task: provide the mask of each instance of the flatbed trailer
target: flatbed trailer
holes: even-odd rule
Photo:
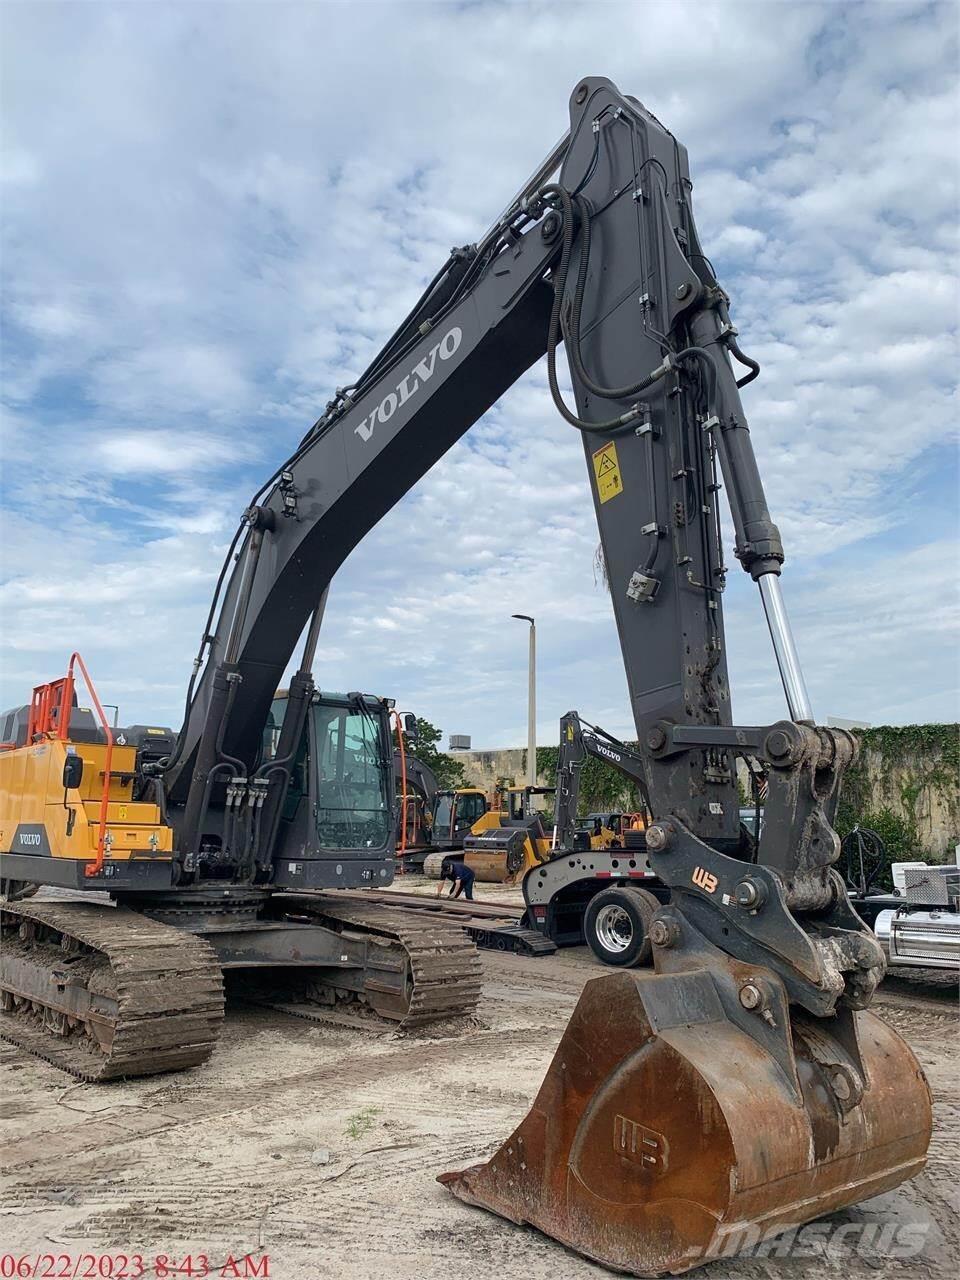
[[[389,890],[336,891],[336,900],[345,904],[355,901],[364,904],[377,903],[413,911],[463,928],[479,948],[503,951],[510,951],[530,956],[543,956],[555,953],[558,945],[536,929],[525,927],[525,908],[518,905],[473,901]]]

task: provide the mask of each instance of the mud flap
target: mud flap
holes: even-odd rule
[[[640,1276],[679,1273],[719,1257],[727,1257],[765,1237],[892,1188],[923,1169],[931,1128],[930,1094],[916,1059],[903,1041],[874,1014],[857,1013],[857,1033],[868,1086],[855,1106],[845,1101],[825,1061],[820,1028],[795,1019],[793,1041],[797,1071],[792,1080],[774,1056],[726,1017],[711,973],[699,972],[653,976],[624,972],[588,981],[529,1114],[489,1162],[438,1178],[460,1199],[519,1223],[528,1223],[594,1261]]]

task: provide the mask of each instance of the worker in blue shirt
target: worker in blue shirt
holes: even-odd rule
[[[468,900],[473,900],[473,886],[476,874],[461,859],[445,858],[441,865],[440,883],[437,892],[438,898],[442,892],[445,880],[452,881],[449,896],[457,898],[462,895]]]

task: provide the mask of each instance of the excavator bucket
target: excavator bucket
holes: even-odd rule
[[[930,1096],[921,1068],[903,1040],[876,1015],[856,1013],[856,1036],[866,1087],[857,1101],[843,1068],[831,1065],[830,1036],[819,1019],[793,1016],[794,1074],[724,1014],[711,974],[704,971],[654,976],[625,972],[588,981],[529,1114],[489,1162],[438,1178],[461,1200],[538,1229],[592,1260],[637,1276],[675,1274],[741,1251],[777,1233],[894,1187],[923,1169],[931,1128]]]

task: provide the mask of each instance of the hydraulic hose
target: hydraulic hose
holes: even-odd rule
[[[699,346],[689,346],[674,354],[673,358],[677,363],[681,363],[685,360],[692,359],[698,360],[705,368],[708,378],[708,389],[707,396],[708,408],[719,416],[721,407],[719,393],[719,380],[716,362],[712,354],[703,347]]]
[[[747,385],[758,377],[760,372],[760,364],[742,351],[731,335],[727,337],[726,344],[731,353],[739,362],[750,370],[748,374],[736,381],[736,385],[738,389]]]
[[[239,758],[231,756],[223,750],[223,745],[226,729],[236,696],[239,681],[233,680],[228,691],[226,706],[221,720],[218,729],[215,747],[218,764],[225,764],[233,767],[235,776],[242,776],[246,771],[246,766]]]
[[[559,198],[563,209],[563,222],[561,252],[554,284],[554,297],[548,329],[547,356],[548,380],[552,398],[557,409],[567,422],[584,432],[592,434],[607,434],[616,433],[630,426],[642,413],[641,405],[635,405],[625,413],[600,423],[590,423],[580,418],[568,408],[563,399],[558,382],[556,368],[556,351],[561,332],[561,314],[564,288],[568,273],[573,240],[573,202],[569,193],[559,185],[551,184],[541,190],[541,196],[554,194]],[[637,384],[637,390],[650,386],[668,370],[662,366]]]
[[[652,571],[658,558],[661,532],[659,526],[656,479],[653,446],[653,433],[648,424],[645,439],[646,446],[645,453],[647,469],[647,481],[651,497],[652,509],[652,522],[653,528],[648,532],[651,539],[650,549],[643,566],[642,572],[648,575]]]
[[[689,346],[676,353],[668,353],[661,365],[634,383],[618,387],[606,387],[593,380],[584,367],[580,350],[580,319],[589,261],[590,237],[590,213],[583,197],[574,198],[562,186],[551,184],[541,190],[541,196],[557,196],[564,211],[561,252],[554,283],[554,300],[549,323],[547,351],[548,379],[553,402],[564,419],[583,432],[595,434],[615,434],[632,425],[643,412],[643,405],[635,404],[626,413],[599,423],[587,422],[572,412],[563,401],[556,374],[556,350],[562,327],[563,295],[569,271],[573,240],[575,209],[580,219],[582,239],[581,257],[566,336],[570,360],[577,377],[591,394],[607,399],[623,399],[647,390],[683,361],[696,358],[704,365],[708,376],[708,401],[716,413],[718,380],[716,364],[711,354],[702,347]]]
[[[604,387],[593,380],[584,367],[580,350],[580,321],[587,274],[589,266],[591,239],[591,217],[588,203],[584,197],[578,196],[575,205],[580,218],[581,236],[581,254],[569,323],[569,348],[570,358],[579,379],[593,394],[606,399],[623,399],[646,390],[654,380],[649,374],[635,383],[617,387]],[[575,202],[565,192],[571,208]]]

